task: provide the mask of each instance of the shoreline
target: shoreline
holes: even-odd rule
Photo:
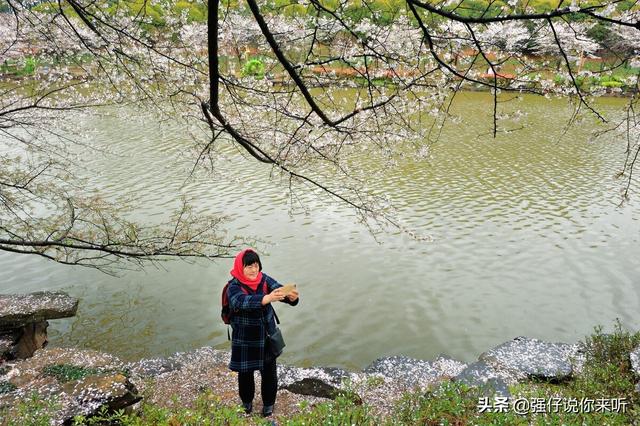
[[[516,80],[516,78],[497,78],[497,90],[509,93],[518,93],[542,96],[554,96],[570,98],[577,95],[576,93],[566,94],[563,90],[572,90],[575,86],[559,86],[551,80],[543,80],[552,83],[552,89],[545,89],[535,85],[519,87],[509,87],[503,83]],[[368,87],[363,78],[353,73],[344,74],[345,70],[337,68],[328,68],[324,70],[312,70],[312,75],[332,75],[341,76],[327,83],[310,82],[307,87],[330,87],[355,89]],[[581,96],[597,98],[632,98],[640,93],[640,87],[636,86],[628,87],[624,86],[618,87],[594,86],[597,90],[585,91],[580,92]],[[484,76],[474,78],[479,82],[464,80],[457,90],[461,92],[491,92],[493,88],[493,78]],[[39,75],[46,75],[51,69],[35,71],[33,75],[26,75],[0,74],[0,84],[19,84],[32,79]],[[393,87],[398,85],[390,71],[386,70],[383,77],[370,77],[374,86]],[[283,75],[266,75],[258,79],[270,81],[273,86],[295,87],[295,83],[291,81]],[[238,74],[228,76],[232,79],[239,80],[244,77]],[[401,72],[397,75],[404,77],[410,77],[405,73]],[[460,82],[460,77],[454,80]],[[349,69],[345,71],[353,71]]]
[[[28,337],[29,342],[39,341],[41,346],[29,354],[14,352],[16,359],[7,359],[7,339],[2,336],[10,324],[19,325],[75,315],[78,301],[63,293],[38,292],[27,295],[0,295],[0,379],[0,425],[10,424],[20,418],[21,411],[40,410],[43,406],[51,424],[70,424],[77,415],[85,418],[120,412],[135,415],[147,404],[157,409],[178,410],[198,406],[205,397],[213,400],[217,406],[230,411],[234,416],[241,415],[237,390],[237,374],[227,369],[231,352],[206,346],[166,357],[145,358],[127,363],[109,353],[75,347],[46,349],[46,326],[44,340]],[[304,415],[317,407],[348,397],[357,406],[366,406],[374,417],[388,421],[403,398],[409,394],[429,394],[450,384],[477,390],[488,397],[507,399],[513,398],[512,389],[534,383],[569,383],[584,373],[587,347],[585,343],[553,343],[526,337],[517,337],[479,354],[476,361],[468,364],[443,355],[431,361],[400,356],[378,358],[361,371],[349,371],[338,368],[318,366],[305,368],[279,363],[278,368],[279,382],[275,416],[284,419]],[[640,377],[640,344],[628,354],[634,374]],[[261,410],[259,374],[254,402],[255,413]],[[13,347],[24,348],[25,332]],[[251,424],[257,418],[247,416],[247,421]],[[10,423],[1,421],[3,412]],[[636,383],[636,392],[640,394],[640,383]]]

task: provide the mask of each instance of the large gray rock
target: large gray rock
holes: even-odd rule
[[[388,379],[402,381],[409,387],[418,387],[422,388],[427,387],[441,381],[446,378],[454,377],[467,366],[465,364],[447,357],[441,356],[433,362],[401,356],[390,356],[392,357],[379,358],[362,371],[367,374],[379,374]]]
[[[71,402],[61,418],[72,419],[77,415],[81,415],[90,416],[98,412],[102,407],[106,407],[110,411],[123,409],[134,404],[142,399],[137,393],[135,386],[122,374],[114,373],[91,376],[63,385],[63,392],[69,395]]]
[[[283,387],[302,380],[306,378],[317,378],[327,383],[338,386],[342,384],[345,380],[350,379],[355,376],[353,374],[343,369],[330,367],[323,367],[301,368],[282,364],[278,364],[278,376],[279,385]]]
[[[316,378],[324,382],[335,386],[339,386],[346,380],[348,380],[354,377],[354,374],[340,368],[328,367],[317,367],[307,368],[295,367],[288,365],[278,364],[278,382],[281,388],[308,378]]]
[[[50,416],[53,424],[70,424],[75,416],[81,415],[89,417],[97,413],[103,406],[109,410],[115,410],[128,407],[140,400],[135,387],[124,373],[124,364],[114,356],[90,350],[56,348],[39,350],[33,357],[15,363],[2,377],[8,392],[0,393],[0,410],[4,410],[8,421],[19,422],[19,404],[26,404],[35,395],[39,401],[38,403]],[[72,368],[75,375],[66,375]]]
[[[441,374],[445,378],[452,378],[460,374],[468,365],[462,362],[449,357],[445,355],[440,355],[432,364]]]
[[[284,386],[279,387],[285,389],[293,393],[330,399],[335,399],[341,392],[340,388],[315,377],[308,377]]]
[[[640,377],[640,346],[639,346],[630,353],[630,358],[632,369],[636,376]]]
[[[47,335],[48,319],[53,319],[74,316],[77,310],[78,300],[62,292],[36,292],[29,294],[0,295],[0,362],[31,357],[36,350],[43,348],[47,345],[48,341]]]
[[[278,365],[279,388],[288,390],[293,393],[324,398],[333,399],[343,391],[343,385],[346,379],[350,379],[355,376],[353,374],[341,369],[328,367],[326,368],[319,367],[313,368],[301,368],[284,365]]]
[[[484,395],[495,395],[505,397],[510,397],[508,386],[504,379],[503,375],[482,361],[479,361],[468,366],[453,379],[453,381],[462,383],[470,387],[482,388]]]
[[[71,317],[76,314],[78,303],[78,299],[71,297],[63,292],[35,292],[27,294],[0,295],[0,330],[5,330],[17,328],[32,323],[42,322],[48,319],[53,319]]]
[[[510,341],[506,342],[482,354],[479,359],[496,370],[509,372],[519,379],[537,379],[555,382],[567,380],[573,375],[576,362],[579,357],[579,346],[562,343],[551,343],[532,338],[518,337]]]
[[[20,404],[27,406],[22,409],[27,409],[30,400],[35,398],[39,407],[38,410],[49,417],[53,425],[71,424],[75,416],[83,416],[90,417],[99,413],[104,407],[109,412],[130,407],[141,399],[132,383],[123,374],[109,373],[87,377],[63,384],[58,382],[53,378],[40,379],[37,384],[18,386],[14,390],[0,395],[0,409],[4,410],[8,420],[18,424],[20,419]]]

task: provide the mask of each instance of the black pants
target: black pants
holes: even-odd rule
[[[261,378],[261,389],[263,405],[267,406],[275,404],[277,389],[277,376],[276,359],[264,362],[264,368],[260,370]],[[238,373],[239,394],[243,403],[247,404],[252,402],[254,397],[255,391],[254,372]]]

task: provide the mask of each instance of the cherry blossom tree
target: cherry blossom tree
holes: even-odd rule
[[[166,222],[153,225],[129,220],[131,209],[119,201],[110,201],[86,185],[86,180],[70,172],[80,165],[74,158],[78,145],[86,145],[82,139],[83,129],[79,127],[82,115],[96,110],[133,104],[150,105],[168,94],[152,91],[163,75],[169,91],[176,88],[170,84],[179,79],[184,84],[193,79],[194,67],[186,63],[175,69],[176,59],[166,63],[166,41],[146,39],[144,28],[132,23],[129,14],[115,12],[108,25],[114,30],[98,32],[93,24],[83,24],[72,11],[62,8],[56,12],[34,12],[19,4],[10,3],[12,13],[2,13],[0,57],[5,66],[12,61],[17,70],[25,66],[25,59],[37,56],[45,70],[4,82],[0,101],[0,250],[38,255],[61,263],[95,267],[111,274],[121,268],[140,267],[147,261],[158,261],[169,257],[186,258],[227,256],[242,241],[235,238],[223,238],[222,217],[205,217],[195,214],[191,205],[184,198]],[[171,115],[171,106],[162,101],[154,108]],[[150,51],[156,56],[148,60],[138,60]]]
[[[395,166],[407,156],[427,156],[429,143],[437,138],[455,94],[469,85],[484,87],[493,92],[493,133],[500,132],[500,92],[575,96],[576,114],[592,114],[604,123],[608,131],[623,132],[628,139],[627,159],[623,167],[627,195],[640,146],[638,139],[637,94],[630,96],[626,117],[610,124],[591,104],[589,97],[597,92],[583,86],[580,58],[601,53],[602,47],[588,35],[594,24],[606,25],[618,41],[618,56],[612,68],[637,59],[636,43],[640,29],[637,12],[621,10],[614,1],[564,4],[538,11],[518,1],[501,4],[490,2],[481,7],[463,2],[408,0],[382,8],[374,1],[333,3],[311,0],[276,5],[254,0],[238,5],[212,0],[206,4],[192,3],[203,11],[202,21],[177,12],[178,4],[169,0],[145,2],[133,7],[129,3],[73,0],[34,5],[23,0],[6,0],[9,12],[2,15],[0,52],[3,58],[37,56],[42,63],[56,63],[48,72],[26,77],[4,90],[0,112],[0,130],[4,134],[0,174],[0,250],[37,254],[62,262],[105,266],[122,258],[139,261],[167,256],[224,256],[238,242],[221,239],[221,218],[196,218],[185,201],[169,223],[150,227],[124,220],[121,211],[100,198],[88,197],[69,173],[67,140],[60,123],[74,123],[67,117],[94,108],[132,104],[153,109],[164,118],[182,121],[198,143],[193,168],[207,168],[209,158],[218,155],[221,143],[233,143],[254,161],[271,165],[275,174],[289,186],[292,200],[302,191],[328,196],[351,207],[366,226],[402,228],[388,199],[369,185],[386,168]],[[365,156],[379,168],[364,171],[354,159]],[[566,86],[554,85],[551,77],[559,73],[566,77]],[[638,81],[626,81],[629,93],[637,93]],[[261,66],[246,67],[249,59]]]

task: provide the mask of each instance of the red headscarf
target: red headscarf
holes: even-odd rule
[[[255,292],[262,279],[262,272],[260,271],[257,276],[255,280],[251,280],[244,275],[243,268],[243,257],[246,252],[256,252],[251,249],[246,249],[238,253],[234,261],[234,266],[230,273],[234,277],[244,284],[250,287]]]

